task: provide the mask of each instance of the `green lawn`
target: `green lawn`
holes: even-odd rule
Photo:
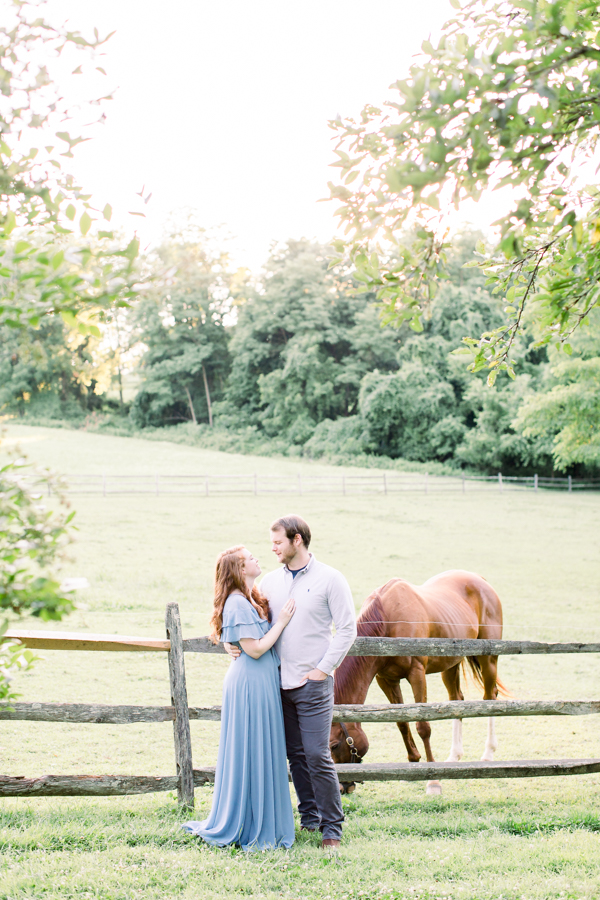
[[[1,898],[260,897],[341,898],[595,898],[600,896],[600,776],[580,777],[445,783],[443,798],[426,798],[422,784],[363,785],[344,801],[347,817],[343,854],[336,863],[323,859],[314,835],[300,835],[292,851],[253,856],[204,848],[177,830],[180,817],[173,797],[164,795],[97,799],[18,799],[0,801]],[[311,522],[315,555],[344,571],[351,585],[357,608],[372,589],[397,574],[417,583],[446,568],[461,567],[480,572],[495,586],[504,604],[507,638],[600,640],[599,568],[600,498],[599,494],[508,493],[402,494],[383,496],[270,495],[221,497],[130,495],[73,497],[79,531],[62,574],[88,577],[91,587],[80,595],[80,608],[65,622],[49,627],[28,619],[25,627],[162,636],[165,604],[175,599],[180,605],[185,637],[206,633],[211,601],[212,568],[217,551],[239,541],[251,546],[266,570],[273,568],[268,540],[268,523],[282,512],[297,511]],[[98,726],[3,722],[0,728],[0,751],[3,774],[94,773],[171,774],[174,768],[171,725]],[[7,432],[33,460],[67,473],[275,473],[293,476],[306,471],[326,473],[329,467],[299,461],[242,457],[161,442],[11,425]],[[33,672],[22,675],[18,685],[24,700],[165,704],[169,699],[166,659],[162,654],[106,654],[45,652]],[[598,717],[498,719],[499,759],[600,756]],[[502,658],[499,674],[517,698],[599,699],[597,656]],[[218,704],[226,659],[189,654],[186,659],[190,704]],[[372,744],[368,761],[404,759],[404,748],[394,724],[366,726]],[[215,763],[218,723],[191,722],[195,765]],[[485,721],[465,721],[465,758],[479,758],[484,745]],[[450,722],[433,724],[433,751],[444,760],[450,746]],[[197,790],[197,817],[209,809],[211,789]],[[439,675],[428,682],[432,700],[445,696]],[[376,686],[367,699],[384,702]],[[466,696],[480,696],[472,685]]]

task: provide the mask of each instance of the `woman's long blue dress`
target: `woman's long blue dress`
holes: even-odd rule
[[[257,660],[243,652],[239,658],[231,663],[224,681],[220,738],[212,808],[208,818],[200,822],[187,822],[182,828],[216,846],[236,845],[245,850],[261,850],[292,846],[294,839],[294,822],[289,788],[279,674],[279,662],[275,649],[270,649]],[[221,642],[238,643],[241,638],[261,638],[271,627],[269,622],[262,619],[249,601],[240,594],[231,594],[226,601],[223,612]]]

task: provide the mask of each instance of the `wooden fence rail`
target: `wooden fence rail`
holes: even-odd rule
[[[166,639],[160,640],[128,636],[11,630],[4,638],[16,640],[33,649],[116,652],[164,652],[168,653],[171,703],[164,707],[50,703],[19,703],[0,707],[0,720],[101,724],[123,724],[172,722],[174,731],[176,775],[162,777],[119,775],[85,776],[60,775],[31,778],[0,776],[0,796],[102,796],[177,790],[180,805],[194,806],[194,787],[214,781],[214,767],[193,769],[190,720],[220,721],[221,707],[196,708],[188,706],[184,662],[185,653],[224,653],[206,637],[183,640],[178,605],[170,602],[166,610]],[[408,722],[500,716],[560,715],[565,716],[600,714],[600,701],[460,701],[394,705],[343,705],[334,707],[334,722]],[[600,772],[600,759],[576,760],[528,760],[462,763],[409,763],[346,765],[336,765],[339,781],[462,779],[510,777],[536,777]],[[522,641],[385,638],[366,638],[358,637],[348,654],[358,656],[469,656],[574,653],[600,653],[600,643],[554,643]]]
[[[347,653],[352,656],[463,656],[584,653],[600,653],[600,643],[571,642],[567,643],[483,639],[465,640],[454,639],[358,637]],[[6,632],[5,637],[18,640],[31,649],[127,652],[170,651],[170,641],[144,638],[97,634],[86,634],[40,631],[26,631],[15,629]],[[222,644],[215,644],[207,637],[182,640],[183,652],[226,654]]]
[[[356,765],[342,764],[336,766],[339,782],[392,781],[426,781],[442,779],[454,780],[496,778],[543,777],[600,773],[600,759],[582,759],[578,760],[527,760],[488,762],[381,763]],[[0,796],[109,796],[179,790],[180,779],[176,776],[132,776],[124,775],[80,776],[59,775],[32,778],[0,776]],[[215,766],[193,770],[193,785],[197,787],[214,782]]]
[[[576,716],[600,714],[600,701],[451,701],[381,705],[351,704],[333,706],[333,721],[370,723],[431,721],[468,718],[526,716]],[[176,711],[174,706],[142,706],[64,703],[31,703],[13,703],[9,706],[0,706],[0,720],[92,724],[131,724],[176,721]],[[208,707],[187,707],[188,720],[221,721],[221,706]]]

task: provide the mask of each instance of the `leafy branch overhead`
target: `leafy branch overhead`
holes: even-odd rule
[[[108,38],[101,39],[97,32],[90,42],[78,33],[55,27],[40,17],[38,4],[5,1],[0,36],[0,298],[0,323],[15,327],[38,325],[42,316],[59,313],[84,334],[98,330],[81,312],[126,304],[135,293],[135,261],[138,251],[137,239],[122,243],[110,229],[111,207],[107,204],[101,212],[93,207],[91,198],[63,168],[63,159],[71,157],[73,148],[88,138],[65,131],[71,113],[53,81],[48,66],[57,57],[71,53],[83,54],[86,61],[73,72],[80,75],[84,64],[104,73],[95,56]],[[90,109],[100,108],[110,94],[90,101]],[[93,238],[90,233],[95,221],[100,226]]]
[[[491,384],[501,369],[513,375],[511,351],[525,314],[538,329],[538,346],[554,342],[570,354],[569,337],[600,302],[600,196],[596,185],[587,186],[588,168],[597,164],[597,144],[600,131],[600,19],[596,0],[467,0],[450,0],[458,15],[447,23],[437,47],[425,40],[422,59],[411,67],[408,78],[391,85],[397,95],[382,108],[367,106],[360,119],[331,122],[339,138],[337,151],[341,182],[330,185],[332,196],[342,202],[338,212],[348,239],[337,244],[340,257],[350,252],[364,290],[376,290],[385,322],[409,321],[416,330],[444,268],[449,210],[469,198],[478,201],[485,192],[509,187],[513,206],[497,223],[501,236],[493,252],[481,244],[470,265],[482,268],[492,289],[505,301],[503,324],[481,335],[465,337],[465,353],[472,354],[471,371],[489,368]]]

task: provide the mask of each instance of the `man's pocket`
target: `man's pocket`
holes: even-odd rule
[[[333,676],[328,675],[326,679],[318,680],[307,679],[303,687],[308,688],[312,686],[315,690],[319,689],[324,692],[333,688]]]

